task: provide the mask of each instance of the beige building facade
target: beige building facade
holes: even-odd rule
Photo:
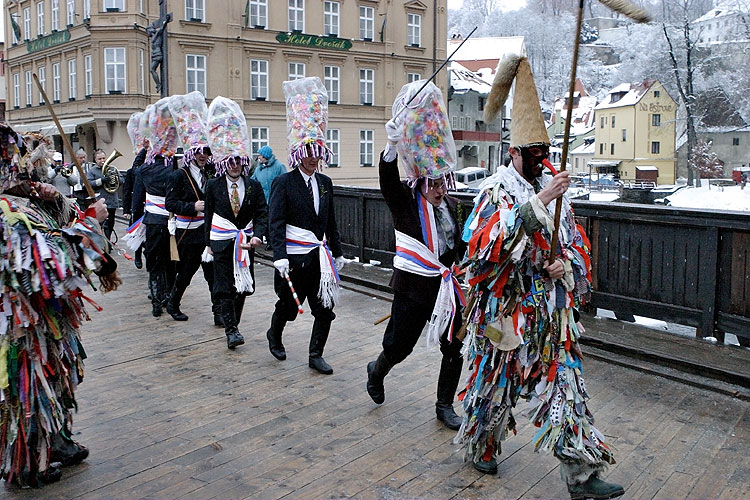
[[[623,84],[611,90],[607,98],[595,108],[595,140],[594,157],[591,162],[596,172],[617,174],[620,179],[628,181],[652,181],[658,184],[674,184],[676,176],[675,123],[677,107],[676,103],[659,82],[646,82],[637,84]]]
[[[200,90],[209,102],[218,94],[238,101],[245,113],[254,151],[267,144],[285,164],[287,155],[285,105],[281,82],[304,76],[319,76],[329,90],[329,143],[335,154],[334,164],[327,172],[338,184],[377,185],[377,157],[385,142],[384,123],[390,118],[392,101],[404,83],[429,77],[446,56],[447,0],[376,1],[369,0],[21,0],[7,8],[21,30],[17,40],[13,29],[6,29],[8,105],[7,120],[23,130],[41,130],[49,135],[58,134],[31,76],[36,73],[72,141],[92,155],[95,148],[116,149],[125,155],[116,164],[124,171],[134,156],[125,126],[130,115],[159,99],[150,72],[150,41],[145,28],[159,17],[161,1],[174,16],[168,27],[168,87],[171,95]],[[445,91],[447,79],[445,71],[437,77],[437,85]],[[62,152],[62,144],[57,137],[56,148]]]

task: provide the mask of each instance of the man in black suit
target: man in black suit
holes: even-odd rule
[[[172,172],[169,159],[158,154],[151,160],[137,169],[133,189],[132,208],[133,220],[137,221],[143,215],[143,223],[146,227],[146,238],[144,244],[144,253],[146,257],[146,268],[149,274],[149,284],[152,306],[152,316],[159,317],[162,313],[162,308],[174,283],[175,271],[174,265],[171,259],[168,226],[168,213],[165,206],[165,199],[170,176]]]
[[[391,212],[397,236],[397,248],[400,244],[399,232],[417,241],[414,247],[430,253],[425,237],[430,231],[425,231],[421,218],[434,224],[436,240],[432,242],[432,255],[428,257],[448,270],[463,257],[465,246],[461,239],[461,224],[457,216],[458,200],[447,195],[446,178],[430,179],[420,178],[413,189],[400,180],[395,144],[399,141],[394,124],[387,125],[389,144],[381,155],[379,166],[380,189]],[[438,296],[443,279],[440,275],[426,276],[400,268],[395,258],[391,283],[394,293],[390,318],[382,341],[383,349],[378,358],[367,365],[367,391],[375,403],[380,404],[385,400],[384,379],[393,366],[403,361],[413,350],[426,324],[431,323],[436,316]],[[438,332],[442,359],[437,388],[436,416],[448,429],[456,430],[460,428],[461,418],[457,416],[452,406],[462,370],[461,341],[456,338],[462,322],[459,296],[455,295],[455,313],[444,329]],[[451,285],[449,293],[453,294],[458,291]],[[451,320],[453,337],[449,338],[451,331]]]
[[[123,194],[122,204],[123,206],[123,214],[130,224],[133,222],[132,215],[132,202],[135,177],[135,173],[145,160],[147,152],[147,148],[143,147],[137,154],[130,169],[126,171],[124,178],[122,190]],[[142,269],[142,254],[143,248],[141,244],[134,252],[134,264],[136,268]]]
[[[332,374],[333,370],[322,356],[332,322],[335,317],[333,310],[338,284],[337,271],[345,264],[334,212],[333,185],[331,179],[317,171],[322,150],[305,145],[305,152],[299,163],[290,171],[275,178],[271,187],[270,200],[270,241],[275,261],[274,288],[278,298],[267,335],[270,350],[273,356],[280,360],[286,359],[286,352],[282,342],[282,333],[287,321],[294,321],[298,313],[298,308],[286,280],[289,276],[301,303],[307,298],[314,321],[309,348],[309,366],[322,374]]]
[[[205,245],[209,247],[213,256],[214,274],[214,295],[220,304],[228,348],[233,349],[245,342],[238,329],[246,296],[254,292],[254,248],[262,243],[262,237],[267,234],[268,216],[268,209],[262,187],[258,182],[243,174],[242,158],[232,156],[227,162],[226,175],[208,181],[205,194]],[[241,262],[236,260],[236,256],[240,256]]]
[[[180,310],[181,299],[199,267],[201,266],[211,295],[214,325],[223,326],[220,303],[215,297],[213,284],[214,278],[213,262],[200,262],[205,246],[204,212],[205,204],[204,190],[206,183],[205,169],[210,159],[210,148],[194,148],[193,154],[187,156],[190,162],[172,173],[166,199],[166,209],[174,215],[176,227],[175,234],[179,255],[175,282],[166,307],[168,313],[177,321],[187,321],[189,317]]]

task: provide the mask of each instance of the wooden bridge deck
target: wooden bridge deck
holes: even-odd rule
[[[125,262],[120,266],[125,283],[120,291],[95,298],[106,310],[84,326],[84,344],[88,355],[86,377],[78,392],[80,410],[75,417],[76,438],[92,450],[84,464],[65,470],[62,481],[39,490],[6,489],[1,496],[14,499],[249,498],[567,498],[554,457],[535,454],[529,442],[534,429],[520,416],[519,435],[507,442],[497,476],[484,476],[465,463],[452,442],[454,434],[435,421],[434,404],[439,352],[420,346],[386,378],[386,404],[375,406],[365,392],[365,364],[379,352],[384,325],[374,327],[372,322],[388,312],[390,303],[345,289],[325,354],[336,371],[332,376],[320,376],[307,367],[307,346],[312,319],[308,312],[286,328],[284,340],[290,358],[280,363],[269,354],[265,337],[274,299],[271,268],[257,266],[258,292],[247,300],[241,328],[247,343],[233,352],[227,351],[223,330],[212,326],[206,286],[199,272],[182,305],[191,320],[179,324],[166,315],[153,319],[146,295],[146,273]],[[608,478],[626,485],[626,498],[750,498],[750,403],[594,359],[586,359],[587,380],[598,425],[613,445],[619,463],[609,469]]]

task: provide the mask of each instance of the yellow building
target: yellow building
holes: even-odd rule
[[[595,108],[595,142],[594,157],[591,163],[593,170],[602,173],[615,173],[622,181],[652,181],[658,184],[674,184],[676,176],[675,123],[677,104],[658,81],[635,84],[622,84],[610,91],[608,97]]]
[[[21,31],[17,39],[11,24],[5,30],[7,53],[8,121],[23,131],[40,130],[51,135],[57,132],[31,78],[36,72],[74,144],[82,146],[92,157],[94,148],[117,149],[126,156],[116,162],[119,169],[127,169],[134,155],[125,129],[129,115],[160,99],[150,74],[150,41],[145,28],[158,18],[162,1],[175,18],[168,25],[168,87],[171,94],[200,90],[209,101],[219,94],[237,101],[245,111],[254,151],[266,144],[286,163],[287,149],[283,81],[304,76],[319,76],[329,91],[329,143],[335,154],[335,166],[326,172],[339,184],[377,185],[378,153],[386,141],[384,123],[390,118],[392,101],[404,83],[429,76],[446,56],[447,0],[409,0],[396,3],[388,0],[21,0],[7,4],[7,11]],[[445,91],[448,78],[442,72],[436,83]],[[63,150],[58,136],[55,149]]]

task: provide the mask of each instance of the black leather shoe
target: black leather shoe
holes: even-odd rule
[[[381,404],[384,402],[385,398],[384,384],[382,380],[378,383],[373,380],[373,373],[375,369],[376,361],[372,361],[368,363],[367,368],[368,379],[366,387],[369,395],[373,401],[377,404]]]
[[[72,466],[80,463],[88,457],[90,451],[86,447],[72,440],[64,438],[60,436],[53,441],[53,445],[50,456],[50,462],[59,462],[63,466]]]
[[[574,485],[568,485],[568,490],[572,500],[594,499],[601,500],[605,500],[614,498],[624,495],[624,490],[621,485],[613,483],[608,483],[595,476],[591,476],[585,483]]]
[[[481,460],[478,462],[473,462],[473,465],[476,470],[485,474],[489,474],[493,475],[497,473],[498,467],[496,459],[493,456],[489,461]]]
[[[326,362],[322,357],[310,357],[309,360],[309,367],[314,369],[320,373],[325,375],[329,375],[333,373],[333,368],[329,365]]]
[[[237,346],[242,345],[245,343],[243,336],[237,331],[234,331],[226,334],[227,338],[227,345],[230,350],[234,350]]]
[[[175,321],[186,321],[189,319],[187,315],[182,312],[178,307],[172,307],[169,301],[166,307],[167,311]]]
[[[267,331],[267,337],[269,344],[269,350],[272,355],[278,360],[282,361],[286,359],[287,355],[284,347],[282,343],[275,344],[272,334],[273,333],[272,328]]]
[[[161,316],[163,312],[162,307],[160,304],[152,304],[152,315],[155,317],[159,317]]]
[[[453,405],[445,405],[438,404],[436,407],[436,415],[437,419],[443,423],[446,427],[452,430],[456,430],[460,429],[462,423],[462,419],[456,414],[452,406]]]
[[[142,258],[140,253],[136,253],[134,259],[134,264],[137,269],[142,269],[143,265]]]

